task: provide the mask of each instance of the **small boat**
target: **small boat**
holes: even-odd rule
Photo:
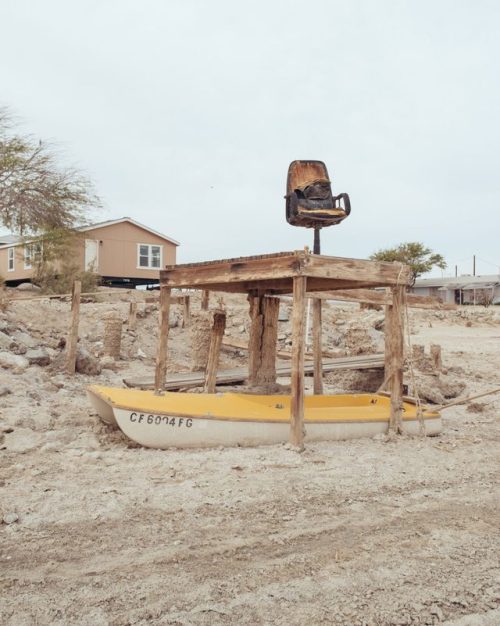
[[[87,391],[90,402],[103,421],[120,429],[132,440],[146,447],[164,449],[175,447],[252,446],[282,443],[289,439],[290,396],[229,393],[203,394],[166,392],[158,396],[152,391],[91,386]],[[387,432],[391,398],[375,394],[346,394],[305,396],[305,441],[336,440],[368,437]],[[410,434],[420,433],[421,422],[415,404],[405,401],[403,405],[403,429]],[[441,414],[426,409],[422,416],[426,435],[437,435],[441,430]]]

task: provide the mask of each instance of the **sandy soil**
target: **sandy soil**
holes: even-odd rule
[[[301,455],[284,445],[258,448],[154,451],[131,446],[120,433],[108,430],[91,411],[83,392],[89,383],[120,384],[122,377],[152,372],[156,337],[156,312],[149,307],[134,333],[125,332],[118,372],[106,369],[98,376],[68,376],[36,365],[17,373],[13,368],[0,369],[0,422],[4,435],[0,453],[1,478],[0,525],[0,623],[11,626],[39,624],[120,625],[135,624],[342,624],[349,625],[432,624],[492,626],[500,624],[499,511],[499,395],[444,411],[444,432],[437,438],[384,438],[309,445]],[[464,395],[478,393],[500,385],[500,311],[479,309],[453,312],[411,311],[412,342],[442,344],[446,379],[465,384]],[[11,336],[22,331],[57,358],[57,343],[68,327],[68,305],[62,302],[15,302],[0,318],[0,326]],[[380,339],[373,330],[382,314],[346,305],[330,307],[325,315],[325,348],[349,351],[342,339],[346,330],[368,332],[375,350]],[[81,343],[95,354],[102,349],[102,315],[113,308],[126,319],[127,296],[110,303],[82,304]],[[188,331],[176,327],[170,332],[173,369],[186,369],[190,366]],[[246,303],[231,297],[228,333],[241,339],[247,336]],[[245,364],[244,355],[224,354],[223,365]],[[283,321],[280,332],[282,348],[289,342],[289,326]],[[330,376],[330,390],[341,390],[343,378]]]

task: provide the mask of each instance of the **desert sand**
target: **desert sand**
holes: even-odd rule
[[[139,448],[102,424],[85,399],[88,384],[122,385],[122,378],[153,373],[157,333],[157,307],[141,302],[145,294],[137,293],[139,316],[135,333],[124,328],[120,361],[102,360],[104,314],[114,311],[127,320],[129,293],[81,303],[80,343],[103,369],[100,374],[67,376],[61,369],[62,344],[69,327],[69,303],[53,300],[13,301],[0,316],[0,465],[0,576],[1,582],[0,623],[7,626],[60,625],[337,624],[341,625],[444,624],[451,626],[495,626],[500,623],[499,394],[445,410],[443,433],[437,437],[390,437],[308,445],[302,454],[284,445],[255,448],[162,451]],[[443,372],[416,372],[422,394],[446,401],[486,391],[500,385],[500,310],[466,307],[456,311],[409,311],[412,343],[443,346]],[[326,307],[324,349],[350,354],[382,348],[381,313],[345,303]],[[180,311],[173,307],[169,371],[191,368],[189,329],[180,328]],[[225,297],[228,314],[227,334],[242,340],[248,336],[247,304],[243,298]],[[325,392],[353,391],[378,379],[377,373],[328,373]],[[244,352],[224,352],[221,367],[246,364]],[[289,322],[280,322],[280,348],[290,347]],[[45,365],[26,364],[30,349],[46,353]],[[194,322],[200,301],[193,297]]]

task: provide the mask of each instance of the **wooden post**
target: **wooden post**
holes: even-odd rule
[[[159,340],[157,354],[155,374],[155,393],[160,394],[164,389],[167,366],[167,350],[169,326],[169,316],[171,288],[162,286],[160,290]]]
[[[391,328],[391,324],[393,309],[392,300],[390,297],[391,292],[388,287],[386,290],[386,295],[391,303],[385,305],[384,337],[384,381],[378,391],[382,391],[388,388],[390,382],[391,374],[390,345],[389,347]]]
[[[434,368],[437,370],[442,370],[442,358],[441,345],[437,344],[431,344],[430,349],[430,353]]]
[[[249,306],[250,322],[248,352],[248,382],[250,386],[256,386],[258,379],[258,374],[261,362],[261,344],[262,336],[263,316],[261,310],[263,297],[248,295]]]
[[[279,298],[256,296],[249,296],[251,321],[249,344],[249,384],[254,386],[272,384],[276,382],[276,361],[278,326],[279,308]]]
[[[103,345],[104,354],[115,359],[120,359],[122,327],[122,318],[115,312],[110,312],[105,315]]]
[[[280,299],[273,297],[265,297],[262,304],[263,308],[262,340],[261,341],[261,364],[258,374],[258,384],[276,384],[276,361],[279,311]]]
[[[76,359],[76,354],[78,338],[79,315],[80,309],[81,281],[76,280],[73,284],[72,293],[72,303],[71,308],[72,316],[70,329],[67,342],[67,356],[66,369],[68,374],[72,375],[75,373]]]
[[[304,320],[306,295],[307,278],[302,276],[295,276],[293,279],[293,297],[292,330],[291,397],[290,432],[290,443],[302,450],[303,448],[304,429],[303,425],[304,415],[304,343],[305,339],[304,334],[305,327]]]
[[[322,356],[322,301],[316,298],[313,302],[313,354],[314,370],[313,374],[314,378],[314,394],[319,395],[323,394],[323,379]]]
[[[130,302],[129,308],[128,325],[128,330],[133,331],[134,331],[136,327],[137,313],[137,303],[135,302]]]
[[[201,304],[201,309],[204,310],[208,310],[209,306],[209,296],[210,292],[208,290],[204,290],[202,291]]]
[[[390,411],[389,430],[396,433],[402,433],[402,413],[403,391],[404,331],[404,302],[405,286],[396,286],[391,288],[392,294],[392,306],[388,307],[391,311],[385,326],[389,327],[386,333],[386,349],[389,353],[386,357],[389,363],[390,373],[389,391],[391,395],[390,400]]]
[[[205,373],[204,392],[209,393],[215,393],[217,371],[219,360],[221,346],[226,324],[226,313],[222,311],[214,312],[214,314],[207,367]]]
[[[183,315],[182,328],[186,328],[190,326],[191,319],[190,308],[190,296],[185,295],[184,297],[183,295]]]

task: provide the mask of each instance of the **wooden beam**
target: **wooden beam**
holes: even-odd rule
[[[291,375],[291,402],[290,425],[290,443],[300,449],[303,449],[304,428],[303,424],[304,418],[304,347],[305,339],[304,335],[305,327],[305,297],[307,285],[307,277],[298,276],[293,279],[293,301],[292,324],[292,352]]]
[[[356,288],[347,290],[338,290],[315,293],[308,293],[308,297],[313,298],[318,298],[324,300],[332,300],[364,303],[384,306],[388,304],[392,304],[392,294],[388,294],[384,291],[376,291],[372,289],[362,289]],[[439,299],[431,296],[421,296],[414,294],[407,293],[406,296],[407,305],[412,308],[432,309],[453,310],[457,308],[457,305],[443,302]]]
[[[79,315],[80,309],[81,281],[77,280],[73,283],[72,293],[71,318],[71,323],[67,343],[67,349],[66,370],[69,375],[73,375],[75,373],[76,359],[76,355],[78,339]]]
[[[317,255],[309,255],[307,259],[304,274],[309,277],[315,277],[387,285],[411,284],[413,275],[410,267],[401,263],[375,262],[376,261]]]
[[[201,263],[183,264],[169,266],[160,272],[160,283],[171,287],[190,286],[194,287],[212,284],[221,284],[240,283],[246,281],[291,277],[299,271],[304,252],[288,252],[274,255],[263,255],[255,257],[245,257]]]
[[[314,299],[312,303],[313,310],[312,313],[312,325],[313,343],[314,379],[313,383],[314,387],[314,395],[321,395],[323,392],[323,381],[322,358],[322,301],[319,299]]]
[[[219,362],[220,352],[222,340],[224,334],[226,323],[226,313],[222,311],[218,311],[214,313],[209,352],[207,366],[205,374],[204,387],[204,392],[209,393],[214,393],[216,386],[217,370]]]
[[[305,276],[318,279],[322,281],[317,289],[325,289],[338,281],[337,288],[346,287],[403,284],[410,284],[412,277],[410,267],[399,263],[388,263],[338,257],[332,257],[313,255],[306,251],[295,251],[269,255],[263,255],[255,257],[243,257],[203,263],[197,263],[169,266],[160,272],[160,283],[165,286],[201,288],[214,290],[212,286],[218,285],[217,290],[223,290],[220,285],[232,285],[241,289],[242,284],[247,282],[253,284],[286,279],[291,279],[296,276]]]
[[[389,361],[390,375],[389,389],[391,396],[389,430],[398,434],[402,433],[403,377],[404,345],[404,302],[405,290],[404,286],[394,286],[391,288],[393,305],[388,307],[389,311],[389,319],[385,321],[388,328],[388,341],[386,345],[386,356],[388,350],[389,354],[387,357]]]
[[[169,327],[169,315],[171,291],[169,287],[162,286],[160,290],[159,338],[155,374],[155,391],[158,395],[163,392],[165,383],[167,367],[167,351]]]

